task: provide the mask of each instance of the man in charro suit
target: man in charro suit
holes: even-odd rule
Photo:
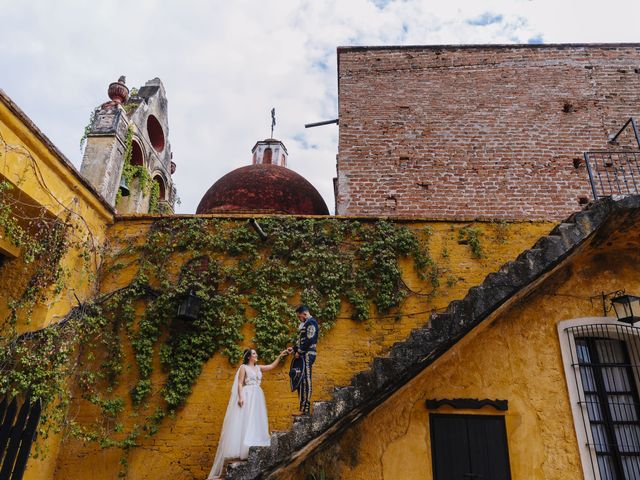
[[[296,314],[300,322],[298,333],[298,339],[296,345],[287,349],[288,353],[294,353],[295,357],[292,363],[292,370],[295,363],[302,369],[300,378],[297,379],[297,389],[300,402],[300,413],[307,416],[310,412],[312,386],[312,366],[316,358],[316,354],[318,334],[318,325],[317,321],[310,313],[309,308],[305,305],[300,305],[296,310]]]

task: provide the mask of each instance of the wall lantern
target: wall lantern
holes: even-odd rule
[[[179,305],[177,314],[178,318],[193,321],[197,320],[202,300],[197,296],[193,290],[189,290],[188,294],[183,296]]]
[[[617,319],[621,322],[631,324],[633,324],[640,321],[640,297],[632,295],[620,294],[611,299],[611,302],[616,314]]]
[[[130,191],[127,184],[125,177],[121,177],[119,186],[119,190],[121,194],[121,196],[125,197],[130,195]]]
[[[268,237],[256,220],[254,218],[250,218],[248,222],[250,225],[255,231],[259,236],[262,241],[266,241]]]

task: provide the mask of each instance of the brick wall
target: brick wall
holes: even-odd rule
[[[580,198],[591,200],[591,191],[582,155],[585,150],[606,148],[608,135],[616,132],[629,117],[640,114],[640,44],[626,45],[503,46],[338,48],[339,111],[340,125],[336,213],[348,215],[397,215],[448,219],[473,218],[558,219],[580,208]],[[631,145],[628,135],[622,142]]]

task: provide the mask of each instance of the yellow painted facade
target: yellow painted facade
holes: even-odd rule
[[[72,222],[79,227],[73,233],[74,240],[87,240],[98,249],[103,245],[108,225],[113,222],[113,211],[107,206],[85,185],[81,183],[79,174],[22,114],[5,101],[0,101],[0,180],[7,180],[15,187],[10,193],[28,213],[36,208],[43,207],[51,217],[65,217],[69,215]],[[94,294],[96,290],[95,274],[99,258],[93,258],[88,263],[82,260],[78,249],[71,249],[61,263],[62,267],[71,273],[66,284],[66,291],[50,300],[48,304],[39,306],[32,316],[29,324],[18,323],[19,332],[39,329],[63,317],[77,302],[73,293],[83,300]],[[4,271],[0,281],[0,291],[9,298],[25,285],[12,275],[6,275]],[[19,251],[6,239],[0,239],[0,247],[9,258],[19,256]],[[25,266],[10,262],[2,268],[25,272]],[[0,317],[6,316],[6,302],[0,302]]]
[[[431,480],[432,473],[429,414],[445,413],[505,415],[512,479],[560,480],[584,478],[562,359],[557,324],[563,320],[602,316],[602,305],[597,299],[593,304],[588,297],[625,288],[627,292],[640,292],[640,271],[636,268],[640,259],[638,227],[632,233],[616,234],[594,247],[585,246],[546,278],[503,307],[356,425],[351,427],[329,447],[307,459],[302,465],[279,477],[283,479],[298,479],[324,471],[327,479],[375,480],[408,479]],[[444,398],[506,399],[509,403],[508,412],[499,412],[489,406],[478,410],[456,410],[446,406],[433,411],[426,410],[425,400]]]
[[[43,207],[51,217],[71,215],[71,221],[79,227],[72,234],[75,240],[83,241],[88,239],[98,248],[105,242],[107,226],[113,221],[113,212],[85,185],[81,182],[79,174],[18,108],[0,91],[0,181],[9,181],[14,187],[9,193],[26,216]],[[60,320],[77,302],[75,294],[81,301],[95,295],[97,285],[95,275],[99,257],[93,256],[86,261],[82,259],[80,250],[71,248],[60,264],[69,274],[65,281],[65,290],[58,295],[51,295],[46,304],[36,305],[29,322],[23,317],[19,317],[16,329],[19,333],[38,329]],[[0,252],[6,258],[0,269],[0,318],[7,318],[7,300],[14,297],[24,289],[32,271],[21,259],[20,252],[10,240],[0,235]],[[26,480],[48,479],[53,477],[60,443],[60,435],[52,435],[45,441],[41,441],[43,449],[49,453],[43,458],[33,458],[29,460]],[[8,329],[8,325],[3,325],[1,333]]]
[[[353,374],[367,368],[373,358],[387,350],[393,343],[404,339],[412,329],[427,322],[431,311],[445,307],[451,300],[462,297],[471,286],[481,283],[486,275],[533,244],[535,240],[549,231],[554,224],[526,222],[511,224],[475,223],[481,232],[481,243],[487,254],[486,258],[474,259],[469,246],[458,242],[458,230],[466,224],[447,222],[405,222],[410,228],[419,230],[428,225],[433,231],[430,242],[430,251],[438,266],[443,269],[442,284],[434,298],[418,296],[407,298],[398,317],[373,318],[365,322],[352,321],[344,308],[334,327],[320,340],[318,360],[314,366],[314,400],[329,399],[334,387],[348,385]],[[230,364],[226,358],[216,354],[205,366],[186,404],[175,417],[165,419],[158,433],[150,438],[140,437],[141,446],[134,448],[128,456],[128,479],[164,478],[181,479],[205,478],[214,456],[236,366]],[[92,479],[112,479],[117,475],[120,452],[116,450],[102,450],[70,438],[65,444],[59,457],[55,479],[81,479],[90,474]],[[291,414],[297,411],[297,398],[289,391],[287,370],[280,368],[266,375],[263,383],[272,430],[288,430],[292,423]],[[117,220],[108,233],[110,245],[115,246],[143,240],[152,219],[132,216]],[[134,272],[132,267],[105,278],[100,286],[103,292],[112,291],[129,283]],[[427,292],[432,288],[425,282],[419,281],[413,273],[411,264],[408,260],[403,266],[406,282],[414,291]],[[73,406],[77,411],[76,420],[88,422],[95,414],[94,407],[83,402]],[[134,368],[120,384],[124,398],[137,377]],[[157,363],[153,380],[158,389],[163,378]],[[247,346],[252,335],[251,327],[247,324],[244,331]],[[178,222],[191,216],[176,216],[174,221]],[[154,407],[152,403],[145,411],[150,414]],[[175,261],[176,270],[181,262]],[[236,220],[245,223],[246,218]]]

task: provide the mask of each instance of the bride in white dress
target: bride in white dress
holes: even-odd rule
[[[256,351],[248,348],[243,354],[243,363],[238,370],[235,376],[215,458],[208,480],[221,476],[225,459],[234,458],[247,459],[249,446],[270,446],[270,438],[266,406],[264,394],[260,386],[263,372],[271,370],[277,366],[282,357],[288,354],[286,350],[281,353],[271,365],[257,365],[258,356]]]

